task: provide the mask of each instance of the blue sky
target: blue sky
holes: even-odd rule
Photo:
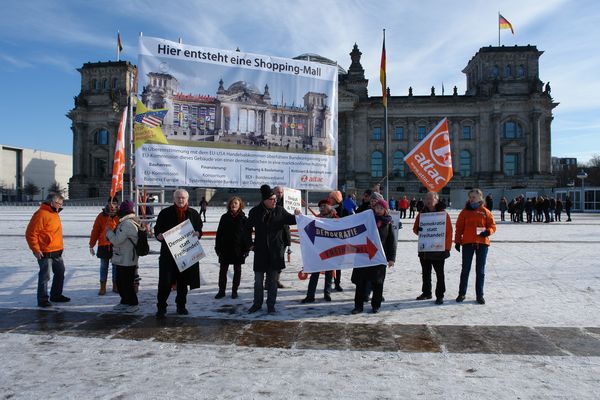
[[[596,0],[492,1],[459,0],[450,2],[428,0],[362,1],[343,0],[313,1],[295,0],[215,1],[67,1],[24,0],[4,3],[0,17],[0,74],[3,91],[0,101],[5,118],[0,133],[1,144],[72,154],[72,138],[69,121],[65,115],[73,106],[73,97],[80,91],[80,74],[75,70],[85,62],[115,60],[116,30],[120,30],[125,49],[121,59],[137,63],[137,38],[140,31],[147,35],[176,41],[180,36],[185,43],[223,49],[239,48],[246,52],[291,58],[302,53],[316,53],[336,61],[347,70],[350,64],[349,52],[356,41],[360,49],[371,95],[380,95],[379,75],[382,29],[387,31],[388,82],[392,95],[405,95],[411,85],[415,95],[429,93],[431,86],[436,86],[438,94],[443,81],[447,93],[455,84],[462,95],[466,86],[462,69],[480,47],[498,44],[497,17],[498,10],[511,22],[516,31],[514,36],[504,29],[501,34],[503,45],[533,45],[544,52],[540,61],[540,79],[551,83],[553,99],[561,104],[555,109],[552,127],[552,155],[586,161],[600,152],[600,4]]]

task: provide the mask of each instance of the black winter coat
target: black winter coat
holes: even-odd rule
[[[356,284],[361,281],[372,281],[380,283],[383,283],[385,279],[387,265],[377,265],[369,267],[355,268],[354,267],[351,278],[352,283]],[[385,253],[387,261],[395,261],[397,244],[393,232],[392,222],[378,227],[379,234]]]
[[[244,237],[247,242],[248,248],[254,245],[254,262],[253,271],[258,272],[278,271],[285,268],[284,253],[285,255],[285,232],[284,225],[295,225],[296,221],[295,216],[287,212],[283,207],[279,206],[269,210],[261,203],[250,210],[246,224]],[[251,236],[253,229],[255,233],[254,241],[252,241]]]
[[[247,241],[244,237],[244,229],[247,218],[244,212],[240,211],[235,217],[229,212],[222,215],[220,219],[216,235],[215,244],[215,248],[220,264],[244,264],[248,253]]]
[[[155,237],[171,229],[179,224],[177,216],[176,206],[173,205],[162,210],[158,215],[154,229]],[[200,288],[200,284],[199,263],[196,263],[182,272],[178,278],[178,283],[189,285],[190,289]],[[164,239],[161,243],[161,249],[159,259],[159,269],[165,269],[168,271],[179,271],[177,266]],[[195,209],[188,207],[186,214],[187,219],[189,219],[195,231],[200,233],[199,239],[202,235],[202,222],[199,214]],[[179,274],[172,274],[176,276]]]

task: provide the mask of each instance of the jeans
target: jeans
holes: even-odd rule
[[[110,259],[104,258],[100,258],[100,282],[106,282],[108,277],[108,271],[109,267]],[[116,267],[113,263],[112,268],[112,280],[116,282]]]
[[[43,258],[38,260],[39,270],[38,278],[37,297],[38,303],[48,300],[48,282],[50,279],[50,275],[49,264],[52,263],[53,278],[50,293],[51,298],[62,295],[64,282],[64,275],[65,269],[62,257],[55,257],[53,258]]]
[[[476,255],[476,297],[481,299],[484,295],[484,291],[485,265],[489,246],[480,244],[465,244],[462,248],[462,266],[459,289],[459,295],[466,295],[469,275],[470,273],[473,256]]]
[[[137,295],[135,292],[134,282],[136,274],[136,266],[122,266],[116,265],[117,272],[117,285],[121,299],[120,303],[127,305],[138,305],[138,300]]]
[[[254,298],[253,305],[261,307],[264,301],[264,288],[263,283],[265,279],[265,275],[266,273],[267,291],[267,307],[274,307],[276,301],[278,286],[277,288],[277,283],[280,271],[276,270],[266,272],[259,272],[255,271],[254,290]]]
[[[307,297],[311,298],[315,297],[316,290],[318,283],[320,272],[316,272],[311,274],[308,286]],[[332,275],[333,275],[332,271],[325,271],[324,294],[330,294],[331,292]]]
[[[444,268],[445,260],[431,260],[420,258],[420,262],[422,269],[422,293],[428,296],[432,296],[432,288],[431,277],[432,267],[435,271],[436,275],[436,284],[435,295],[437,299],[443,299],[445,291],[445,285]]]

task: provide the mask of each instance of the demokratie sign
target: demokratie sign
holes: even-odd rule
[[[266,184],[313,190],[334,190],[337,184],[337,67],[318,63],[195,46],[144,36],[139,40],[139,88],[143,88],[139,96],[134,125],[135,142],[136,186],[254,187]]]
[[[186,220],[169,230],[163,233],[164,239],[176,263],[179,270],[182,271],[190,267],[205,256],[204,250],[199,241],[198,237],[194,235],[194,229],[189,219]]]
[[[373,213],[365,212],[338,219],[318,218],[301,215],[296,216],[302,254],[303,268],[305,273],[342,269],[357,268],[388,263],[380,240]]]

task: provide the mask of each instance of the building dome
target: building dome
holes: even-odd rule
[[[257,87],[250,83],[245,81],[238,81],[229,86],[228,91],[229,92],[245,92],[254,94],[258,94],[260,93]]]
[[[340,66],[336,62],[324,57],[317,54],[311,53],[305,53],[292,58],[298,60],[303,60],[308,61],[315,62],[328,65],[337,66],[338,68],[338,74],[346,74],[347,72]]]

